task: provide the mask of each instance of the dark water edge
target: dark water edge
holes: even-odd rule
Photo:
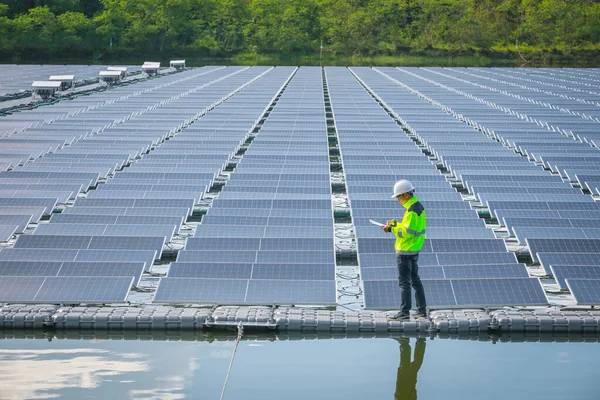
[[[146,61],[160,61],[163,66],[168,66],[171,59],[185,59],[187,67],[198,67],[208,65],[221,65],[232,66],[236,65],[265,66],[277,65],[284,66],[408,66],[418,67],[423,66],[436,67],[497,67],[562,68],[593,68],[600,67],[600,53],[592,52],[578,52],[573,54],[557,53],[537,53],[527,56],[528,63],[515,54],[507,53],[484,55],[480,54],[468,55],[455,55],[446,53],[413,55],[409,54],[392,56],[339,56],[327,54],[320,58],[318,54],[306,55],[287,55],[269,54],[265,55],[243,54],[230,57],[196,57],[188,55],[180,54],[167,58],[163,55],[127,56],[114,55],[110,57],[104,57],[100,59],[92,57],[83,57],[44,59],[42,64],[87,65],[139,65]],[[0,64],[40,64],[41,60],[13,59],[0,58]]]

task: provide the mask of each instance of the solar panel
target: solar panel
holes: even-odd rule
[[[580,202],[547,202],[539,201],[535,202],[503,201],[488,201],[488,206],[491,211],[512,209],[517,210],[555,210],[559,211],[578,210],[582,211],[587,210],[600,211],[600,204],[595,202],[590,202],[586,201]]]
[[[169,270],[168,277],[175,277],[182,278],[186,277],[193,278],[235,279],[250,279],[252,274],[253,264],[251,263],[208,263],[176,262],[171,264]]]
[[[221,225],[198,225],[195,232],[194,237],[199,238],[221,238],[224,240],[235,240],[239,238],[245,239],[246,238],[260,238],[264,237],[266,227],[262,226],[239,226],[232,230],[231,226]],[[190,248],[185,249],[190,251]]]
[[[255,251],[244,251],[226,252],[219,250],[214,251],[208,250],[194,251],[188,250],[178,252],[177,262],[190,262],[213,263],[252,263],[256,262],[257,252]]]
[[[232,279],[204,279],[182,278],[162,278],[159,283],[153,302],[156,303],[189,303],[212,304],[240,304],[244,302],[248,284],[248,280]]]
[[[333,251],[261,251],[257,253],[256,263],[272,263],[295,264],[299,263],[314,264],[327,264],[334,265],[335,261],[335,255]]]
[[[137,250],[154,250],[158,252],[159,258],[162,251],[162,248],[165,242],[165,237],[139,237],[117,236],[93,236],[88,249],[108,249]]]
[[[388,200],[352,200],[352,210],[359,209],[369,209],[372,216],[378,209],[388,210],[391,212],[403,214],[404,210],[398,203],[390,199]],[[429,210],[442,210],[442,212],[452,215],[452,210],[463,210],[470,209],[470,205],[468,202],[450,201],[451,202],[443,201],[428,201],[422,203],[429,215]],[[470,215],[475,215],[475,213]]]
[[[479,228],[475,228],[466,226],[468,227],[459,227],[448,229],[433,227],[427,227],[427,236],[430,240],[439,239],[495,239],[494,233],[490,230],[483,227]]]
[[[57,275],[62,266],[62,262],[34,261],[2,261],[0,268],[0,276],[52,276]]]
[[[106,225],[68,224],[39,224],[34,231],[35,235],[65,235],[69,236],[80,235],[94,235],[101,236],[106,229]]]
[[[0,225],[0,241],[9,241],[18,229],[18,225]]]
[[[547,219],[533,218],[504,218],[504,224],[508,227],[554,227],[558,228],[563,227],[572,227],[570,221],[566,219],[552,218]]]
[[[540,263],[546,272],[549,273],[551,265],[600,265],[600,253],[566,253],[542,252],[538,252],[537,257]]]
[[[61,211],[65,214],[84,214],[88,215],[90,214],[105,215],[128,216],[172,216],[185,217],[190,214],[192,210],[188,208],[163,208],[159,207],[155,208],[131,208],[109,207],[67,207]]]
[[[254,226],[263,226],[268,224],[269,218],[268,216],[263,217],[255,216],[244,216],[237,216],[235,219],[235,226],[245,226],[249,225]],[[211,213],[202,218],[202,225],[223,225],[232,226],[232,217],[228,216],[213,216]]]
[[[594,219],[598,218],[598,211],[590,210],[586,211],[543,210],[507,210],[496,210],[495,214],[498,220],[501,221],[507,217],[520,218],[528,218],[569,219]]]
[[[293,218],[333,218],[333,213],[331,208],[327,209],[298,209],[293,211]],[[270,209],[270,217],[290,217],[290,211],[282,209]],[[255,214],[261,210],[256,209],[252,210],[253,215],[257,215]],[[217,211],[213,209],[210,212]]]
[[[464,265],[487,264],[506,264],[517,263],[517,259],[515,253],[510,253],[506,251],[500,252],[465,253],[437,253],[437,258],[439,261],[440,265]],[[418,257],[421,258],[422,254]],[[419,265],[421,264],[419,259]]]
[[[11,207],[35,208],[40,207],[45,207],[45,213],[48,214],[52,212],[58,202],[58,198],[16,198],[13,197],[9,198],[0,198],[0,208]]]
[[[374,239],[369,238],[359,239],[358,244],[358,249],[360,254],[375,253],[394,253],[394,236],[390,234],[388,239],[382,239],[378,238]],[[431,248],[428,242],[426,242],[423,247],[422,251],[426,251]]]
[[[194,199],[125,199],[115,198],[103,199],[105,198],[89,199],[81,199],[76,202],[77,207],[118,207],[127,208],[131,207],[142,208],[155,208],[160,207],[187,208],[192,209],[194,204]]]
[[[92,277],[96,276],[105,277],[135,277],[133,284],[138,285],[146,266],[146,262],[64,262],[58,273],[58,276],[73,276]]]
[[[260,246],[261,240],[257,238],[234,238],[230,239],[214,238],[188,238],[186,245],[186,250],[217,250],[238,251],[259,250]]]
[[[0,198],[6,198],[21,197],[31,199],[41,198],[45,199],[52,198],[56,198],[57,202],[63,204],[68,202],[76,197],[77,193],[70,191],[61,191],[59,192],[43,190],[42,191],[24,190],[2,190],[0,185]]]
[[[396,267],[373,267],[361,269],[360,277],[364,281],[373,281],[392,280],[398,282],[399,277],[398,268]],[[419,266],[419,275],[422,280],[441,279],[445,279],[443,267],[439,266]]]
[[[523,264],[495,264],[491,265],[444,265],[443,270],[445,279],[475,279],[498,278],[513,278],[520,277],[525,278],[530,277],[526,268]]]
[[[154,237],[159,236],[165,238],[167,242],[171,241],[176,230],[176,226],[172,225],[134,225],[116,224],[107,226],[102,236],[119,236]]]
[[[0,215],[0,225],[7,226],[11,226],[16,225],[17,227],[16,232],[21,233],[27,228],[32,219],[31,215]]]
[[[60,235],[62,236],[54,235],[20,235],[14,245],[15,249],[23,248],[38,249],[87,249],[89,246],[93,236],[76,236]]]
[[[291,239],[296,238],[299,240],[307,240],[318,238],[324,241],[333,236],[333,226],[326,227],[314,226],[298,226],[293,228],[281,226],[266,226],[263,233],[264,238],[275,239]]]
[[[251,279],[264,279],[287,280],[335,280],[335,266],[332,264],[287,264],[283,265],[273,264],[254,264]]]
[[[461,253],[459,252],[470,253],[502,252],[506,250],[505,244],[502,240],[494,239],[430,239],[432,251],[437,253],[450,252]]]
[[[568,279],[600,279],[600,263],[596,265],[551,265],[550,270],[561,289],[567,288],[565,280]]]
[[[28,276],[26,277],[13,276],[9,277],[3,277],[0,281],[0,302],[28,302],[33,301],[41,286],[46,278],[42,277],[32,277]]]
[[[77,256],[79,250],[58,249],[45,249],[23,248],[7,248],[0,251],[0,260],[7,261],[73,261]]]
[[[234,217],[244,217],[248,216],[248,210],[244,209],[230,208],[211,208],[208,212],[206,217],[210,216],[213,217],[225,216],[229,218]],[[269,216],[273,210],[265,209],[255,209],[251,212],[253,217],[269,217]],[[329,216],[331,216],[331,211],[320,210],[321,212],[325,212]],[[299,218],[296,214],[294,217]],[[289,211],[285,213],[289,215]]]
[[[279,280],[250,280],[248,284],[248,289],[245,302],[252,304],[316,304],[323,305],[336,303],[336,294],[335,281],[325,281]]]
[[[519,201],[542,202],[566,202],[570,201],[577,202],[593,202],[594,200],[589,196],[585,196],[580,193],[561,194],[549,193],[543,193],[539,194],[533,193],[478,193],[477,196],[481,203],[485,204],[490,202],[507,201]]]
[[[334,243],[333,239],[311,238],[302,238],[298,239],[286,238],[265,238],[260,240],[260,249],[266,251],[275,251],[292,250],[296,251],[300,250],[321,251],[334,250]]]
[[[396,217],[396,220],[402,220],[402,210],[394,210],[393,214],[385,209],[355,208],[353,202],[352,204],[351,212],[354,219],[361,218],[381,220],[386,220],[390,218],[390,215]],[[426,210],[428,222],[434,219],[455,219],[459,218],[464,219],[472,219],[477,216],[477,211],[470,209],[461,210],[449,209],[428,209]]]
[[[600,304],[600,279],[576,279],[570,278],[565,280],[569,290],[579,305],[595,305]]]
[[[358,258],[360,262],[361,269],[365,268],[382,267],[393,267],[397,268],[397,258],[394,252],[390,253],[374,253],[370,254],[364,253],[359,253]],[[437,255],[433,253],[419,253],[418,265],[421,267],[424,266],[435,266],[439,265]]]
[[[600,253],[600,239],[526,239],[532,259],[536,261],[538,252],[546,252],[579,253]]]
[[[457,301],[457,305],[465,307],[500,307],[510,305],[546,305],[548,302],[543,289],[539,280],[534,278],[509,278],[507,279],[452,279],[452,287]]]
[[[108,262],[112,261],[119,262],[143,262],[146,264],[146,268],[150,268],[153,263],[154,259],[159,258],[159,253],[154,250],[137,250],[117,251],[117,252],[102,250],[79,250],[71,261],[98,262],[96,261]],[[32,249],[25,249],[28,251],[32,251]]]
[[[116,303],[125,301],[134,279],[133,277],[47,277],[33,300],[37,302],[60,303]]]
[[[126,236],[85,236],[63,235],[21,235],[14,244],[15,249],[23,248],[34,249],[109,249],[136,250],[154,250],[160,253],[165,242],[165,237],[150,237],[138,236],[134,237]]]
[[[46,214],[46,207],[28,207],[12,206],[7,207],[0,207],[0,215],[26,215],[31,216],[31,222],[37,223],[41,219],[42,215]],[[49,213],[52,211],[50,209]]]
[[[363,281],[365,305],[365,309],[399,309],[401,302],[400,293],[400,289],[397,281]],[[451,280],[422,280],[426,296],[428,307],[456,307],[456,300],[453,294]],[[413,308],[416,303],[413,297]]]
[[[533,239],[531,238],[552,239],[550,238],[559,239],[566,238],[573,239],[577,238],[600,239],[600,229],[582,228],[560,228],[552,227],[548,228],[528,227],[513,227],[514,234],[520,243],[525,243],[526,238]]]

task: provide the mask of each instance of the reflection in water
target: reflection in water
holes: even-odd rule
[[[25,399],[56,398],[61,396],[56,392],[67,388],[79,388],[94,389],[110,376],[118,376],[126,373],[148,371],[149,366],[143,355],[134,353],[116,354],[104,349],[72,349],[18,350],[0,349],[0,399]]]
[[[411,346],[408,338],[395,339],[400,343],[400,363],[397,374],[396,389],[394,396],[395,400],[417,400],[417,392],[416,388],[418,372],[423,362],[426,344],[425,339],[421,338],[417,339],[415,348],[414,361],[411,363]]]

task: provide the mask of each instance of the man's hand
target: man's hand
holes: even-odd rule
[[[385,232],[390,232],[393,225],[394,226],[396,223],[397,222],[393,219],[386,221],[386,226],[383,226],[382,229]]]

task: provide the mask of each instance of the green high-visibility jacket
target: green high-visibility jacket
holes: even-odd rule
[[[424,208],[415,195],[402,206],[406,209],[401,222],[395,222],[391,227],[391,232],[396,236],[395,249],[397,255],[411,255],[418,254],[424,243],[426,227],[426,213]]]

